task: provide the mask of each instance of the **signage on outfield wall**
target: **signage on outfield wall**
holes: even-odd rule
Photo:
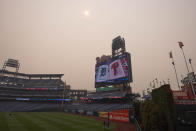
[[[120,110],[109,112],[109,119],[111,120],[123,122],[129,122],[129,110],[127,109],[125,110]]]
[[[99,117],[104,118],[108,118],[108,112],[99,112]]]
[[[122,122],[129,122],[129,110],[127,109],[123,110],[120,110],[109,112],[109,120],[112,120]],[[108,118],[108,112],[99,112],[99,117],[104,118]]]

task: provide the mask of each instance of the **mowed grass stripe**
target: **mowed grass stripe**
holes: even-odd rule
[[[64,113],[62,114],[64,114],[70,118],[74,118],[75,120],[75,118],[80,119],[80,116],[74,114],[70,114],[62,112]],[[91,118],[87,117],[83,116],[85,117],[82,117],[82,120],[89,121],[93,121],[91,120],[97,121]],[[57,113],[58,113],[58,112],[57,111]],[[59,111],[59,113],[60,113],[60,112]]]
[[[36,114],[29,112],[25,112],[27,113],[22,113],[20,114],[24,116],[22,117],[25,117],[31,120],[32,122],[33,120],[36,124],[40,125],[41,128],[44,128],[44,130],[51,131],[59,131],[59,128],[58,128],[54,125],[51,124],[46,121],[42,120],[36,116],[34,115]]]
[[[88,130],[97,131],[103,130],[104,127],[103,122],[97,121],[95,120],[94,122],[94,119],[90,119],[93,121],[83,121],[82,118],[84,118],[84,116],[77,116],[78,118],[74,119],[76,118],[73,119],[72,117],[71,119],[66,117],[66,116],[63,115],[58,117],[59,116],[55,116],[53,115],[54,118],[56,118],[60,119],[64,121],[64,120],[69,121],[73,123],[76,123],[78,125],[83,125],[81,126]],[[111,130],[112,130],[114,126],[113,124]],[[79,118],[81,119],[77,119]]]
[[[80,120],[86,122],[90,122],[93,126],[93,124],[96,125],[103,125],[103,122],[101,121],[99,121],[93,118],[87,117],[89,116],[84,116],[72,114],[65,113],[63,112],[64,115],[69,116],[69,118],[73,118],[75,120]],[[115,124],[111,123],[110,125],[113,130],[116,126]]]
[[[84,131],[88,130],[93,131],[98,131],[96,130],[100,131],[101,127],[100,129],[97,129],[98,125],[97,127],[93,126],[89,126],[89,125],[90,124],[92,123],[87,123],[89,124],[88,125],[86,124],[80,122],[82,121],[79,122],[78,120],[77,122],[75,121],[76,122],[71,121],[71,119],[67,121],[63,120],[64,119],[60,120],[59,118],[60,116],[55,117],[57,118],[53,117],[52,117],[47,114],[41,116],[50,119],[48,118],[52,118],[52,120],[54,120],[59,123],[63,122],[63,124],[67,123],[69,126],[73,127],[77,127],[77,131],[78,130],[82,131],[80,130]]]
[[[0,131],[8,131],[9,129],[8,125],[6,121],[6,117],[5,119],[6,115],[4,112],[0,112]]]
[[[46,129],[45,129],[42,127],[41,127],[39,123],[36,124],[34,120],[30,119],[32,115],[28,114],[25,118],[24,115],[26,113],[15,113],[15,116],[18,121],[23,124],[25,128],[29,131],[46,131]]]
[[[46,117],[44,118],[55,120],[56,122],[64,124],[70,126],[72,128],[76,128],[78,131],[78,129],[81,130],[87,130],[88,129],[89,131],[89,128],[84,127],[84,124],[78,123],[80,122],[73,121],[70,119],[65,119],[59,118],[65,113],[43,113],[42,117]],[[95,128],[96,127],[92,128],[95,129]],[[66,117],[68,118],[67,115]],[[52,114],[54,115],[51,115]]]
[[[58,119],[55,119],[51,117],[47,116],[47,114],[44,115],[44,113],[39,113],[39,115],[35,113],[34,115],[40,119],[46,121],[48,121],[46,122],[52,125],[54,125],[60,129],[57,131],[61,130],[65,131],[63,130],[72,131],[78,131],[82,129],[83,128],[77,125],[75,125],[75,123],[68,122],[62,121]]]
[[[12,112],[10,117],[9,113],[10,114],[11,113],[6,112],[5,114],[6,118],[6,121],[8,125],[9,129],[9,131],[25,131],[26,130],[23,124],[21,123],[16,119],[14,114]]]
[[[64,113],[60,112],[55,112],[59,115],[62,116],[66,116],[66,118],[71,118],[69,119],[77,120],[75,119],[87,122],[96,122],[94,123],[99,122],[97,120],[90,118],[86,116],[82,116],[71,114],[66,113],[62,112]],[[53,115],[53,114],[52,113],[52,115]]]
[[[60,119],[61,121],[65,121],[71,123],[69,122],[74,123],[76,123],[73,125],[81,125],[84,129],[88,130],[99,131],[104,129],[104,127],[103,122],[99,121],[96,120],[92,118],[88,118],[84,116],[78,116],[70,114],[62,113],[51,113],[49,114],[50,113],[46,114],[51,117],[56,119]],[[115,125],[113,124],[111,124],[111,128],[110,130],[114,129]],[[71,118],[70,116],[75,116]],[[83,120],[84,119],[86,120]]]
[[[76,123],[80,125],[88,125],[89,127],[89,124],[93,126],[101,126],[102,122],[94,120],[95,119],[89,118],[88,120],[84,120],[82,119],[86,117],[84,116],[80,116],[74,117],[70,118],[72,117],[66,115],[65,113],[61,113],[61,116],[59,113],[58,117],[56,114],[49,114],[49,116],[59,119],[63,120],[64,121],[69,121],[73,123]]]

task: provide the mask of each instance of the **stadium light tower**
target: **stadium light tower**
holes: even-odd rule
[[[182,42],[178,42],[179,44],[180,49],[181,48],[184,58],[187,70],[188,74],[189,75],[190,73],[187,62],[185,54],[183,48],[184,44]],[[194,96],[195,96],[195,92],[191,79],[190,81],[190,77],[188,76],[188,80],[191,85]]]
[[[119,37],[114,38],[112,44],[112,57],[118,56],[119,55],[125,52],[126,51],[125,46],[125,42],[124,38],[121,38],[121,36],[117,36]]]
[[[20,65],[18,60],[10,59],[8,59],[8,60],[4,62],[3,69],[4,71],[6,68],[7,67],[15,68],[16,70],[16,72],[18,72]]]
[[[14,59],[9,59],[5,61],[3,66],[2,70],[6,70],[7,67],[10,67],[16,69],[14,76],[16,77],[17,72],[18,73],[20,65],[19,61]]]
[[[179,83],[178,77],[175,65],[175,63],[172,52],[170,52],[169,55],[172,60],[172,62],[174,69],[176,77],[176,79],[179,90],[181,90]]]

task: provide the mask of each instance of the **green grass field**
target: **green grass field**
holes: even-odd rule
[[[95,119],[83,116],[69,114],[61,112],[12,112],[11,115],[12,113],[11,117],[9,114],[11,114],[8,112],[0,112],[0,131],[103,131],[105,130],[110,131],[114,130],[115,126],[114,124],[111,124],[110,129],[104,129],[103,122],[95,120]]]

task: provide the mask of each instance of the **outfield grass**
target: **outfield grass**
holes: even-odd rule
[[[9,112],[0,112],[0,131],[103,131],[105,130],[110,131],[114,130],[115,126],[116,125],[112,124],[111,125],[110,129],[104,129],[103,122],[95,120],[95,119],[83,116],[69,114],[61,112],[12,112],[10,117],[9,113],[10,114]]]

